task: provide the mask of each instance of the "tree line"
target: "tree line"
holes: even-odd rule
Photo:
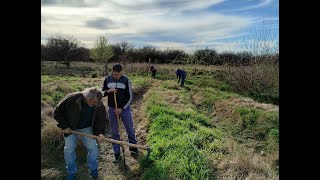
[[[200,49],[191,54],[186,53],[184,50],[178,49],[172,49],[160,50],[150,46],[146,46],[141,48],[138,48],[126,41],[114,44],[109,44],[106,37],[100,36],[96,41],[93,48],[89,49],[83,46],[80,42],[73,38],[62,35],[57,35],[49,38],[45,44],[41,44],[41,61],[56,61],[69,67],[71,63],[75,61],[92,62],[104,62],[107,70],[107,62],[116,62],[133,63],[137,62],[142,63],[153,63],[162,64],[166,63],[181,64],[212,65],[221,65],[225,64],[234,66],[245,65],[245,66],[250,65],[258,61],[268,59],[273,61],[271,62],[279,62],[279,53],[254,55],[248,51],[249,52],[225,52],[219,53],[213,49]]]

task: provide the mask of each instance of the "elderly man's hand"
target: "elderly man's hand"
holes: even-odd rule
[[[98,143],[99,142],[103,142],[101,141],[106,137],[102,134],[99,134],[97,138]]]
[[[71,134],[70,130],[72,129],[69,128],[67,128],[63,130],[63,133],[70,134]]]

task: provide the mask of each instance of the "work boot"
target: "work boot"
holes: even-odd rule
[[[68,180],[75,180],[76,178],[75,179],[75,174],[68,174],[67,179]]]
[[[115,160],[113,162],[115,163],[121,160],[121,158],[120,154],[114,154],[115,156]]]
[[[94,180],[97,180],[98,176],[98,172],[96,168],[95,170],[91,170],[90,175]]]
[[[129,150],[130,150],[132,155],[138,155],[138,151],[139,152],[137,148],[131,148],[130,146]]]

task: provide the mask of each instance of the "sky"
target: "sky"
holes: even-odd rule
[[[99,36],[105,36],[110,44],[114,44],[125,41],[133,45],[137,48],[148,46],[154,47],[160,49],[180,49],[190,52],[199,49],[209,48],[219,52],[230,51],[236,52],[267,47],[278,50],[279,34],[279,0],[41,0],[41,43],[45,44],[47,39],[57,34],[71,36],[83,44],[84,47],[93,48]]]

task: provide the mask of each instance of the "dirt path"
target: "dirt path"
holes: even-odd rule
[[[107,180],[111,179],[124,180],[131,180],[140,179],[142,172],[139,171],[139,159],[143,157],[147,152],[147,151],[141,149],[138,157],[131,156],[129,149],[125,146],[125,152],[126,170],[124,169],[124,165],[123,160],[113,164],[114,158],[113,150],[112,148],[112,144],[107,142],[103,142],[99,144],[100,157],[99,162],[99,173],[100,179]],[[137,140],[139,145],[146,146],[147,124],[145,115],[142,109],[142,102],[144,98],[144,94],[148,91],[149,87],[148,89],[136,90],[138,89],[133,89],[133,99],[131,103],[131,107],[136,135]],[[123,140],[128,142],[127,134],[123,126],[122,122],[120,122],[120,127],[119,129],[121,133],[121,137]],[[107,98],[103,99],[104,104],[107,104]],[[158,83],[152,83],[152,86],[156,85]],[[122,148],[121,153],[122,155]]]

